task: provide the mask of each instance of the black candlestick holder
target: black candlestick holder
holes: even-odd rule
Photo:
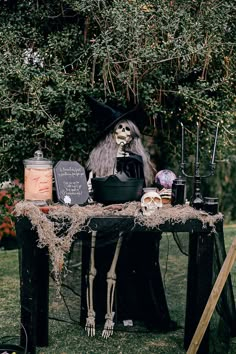
[[[210,172],[205,175],[202,175],[201,177],[199,167],[200,166],[199,162],[195,162],[194,175],[188,175],[185,171],[185,163],[181,162],[181,171],[184,176],[188,178],[193,178],[193,194],[191,198],[190,199],[190,206],[191,206],[196,209],[201,209],[203,208],[204,200],[201,193],[201,181],[203,178],[207,178],[213,175],[214,175],[215,169],[215,163],[211,162],[209,165]]]
[[[190,199],[190,205],[196,209],[202,209],[204,202],[201,192],[201,179],[214,175],[215,167],[215,162],[214,164],[215,158],[217,140],[218,136],[219,122],[217,124],[215,135],[214,145],[213,150],[212,159],[209,165],[210,172],[205,175],[201,176],[200,174],[199,165],[200,167],[199,160],[199,122],[197,122],[196,146],[196,147],[195,163],[194,170],[194,174],[193,176],[189,175],[185,172],[184,153],[184,133],[185,129],[183,123],[181,123],[182,131],[181,155],[181,171],[184,176],[189,178],[193,178],[193,194],[191,198]]]

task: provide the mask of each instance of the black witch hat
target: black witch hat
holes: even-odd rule
[[[131,120],[141,130],[145,127],[146,115],[140,105],[137,105],[131,109],[127,111],[121,108],[113,108],[103,103],[98,101],[93,97],[87,95],[87,101],[91,109],[92,113],[96,120],[103,135],[106,134],[113,129],[118,122],[124,119]]]

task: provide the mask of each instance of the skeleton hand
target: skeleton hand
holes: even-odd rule
[[[124,146],[125,148],[125,142],[123,141],[122,140],[119,144],[117,152],[117,157],[125,157],[129,156],[129,153],[125,151]]]
[[[91,181],[93,177],[93,173],[94,172],[90,171],[89,176],[87,183],[89,193],[93,192],[92,191],[92,185]]]

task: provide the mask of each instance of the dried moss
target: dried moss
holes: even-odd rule
[[[149,228],[155,228],[167,221],[175,223],[184,223],[188,220],[193,219],[197,219],[201,221],[204,227],[208,224],[214,227],[215,222],[223,218],[222,213],[212,216],[203,211],[199,211],[194,209],[188,205],[171,207],[171,205],[166,205],[149,216],[145,216],[141,213],[140,202],[133,202],[122,204],[117,204],[104,207],[102,204],[96,204],[84,206],[73,205],[72,207],[60,205],[56,205],[48,208],[47,212],[43,212],[39,207],[30,202],[22,201],[15,206],[15,212],[16,216],[27,216],[38,233],[38,248],[48,247],[49,253],[53,268],[54,277],[58,285],[60,285],[61,277],[61,272],[64,265],[64,260],[65,256],[69,251],[74,238],[77,233],[85,229],[89,222],[90,218],[100,216],[134,216],[134,221]]]

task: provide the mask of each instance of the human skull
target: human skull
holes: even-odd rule
[[[141,207],[143,214],[143,215],[148,216],[154,213],[157,209],[162,207],[162,201],[160,195],[155,191],[150,191],[145,193],[144,193],[141,199]]]
[[[132,139],[130,126],[129,126],[128,122],[124,121],[121,121],[115,128],[114,134],[117,145],[123,144],[124,145],[129,143]]]

